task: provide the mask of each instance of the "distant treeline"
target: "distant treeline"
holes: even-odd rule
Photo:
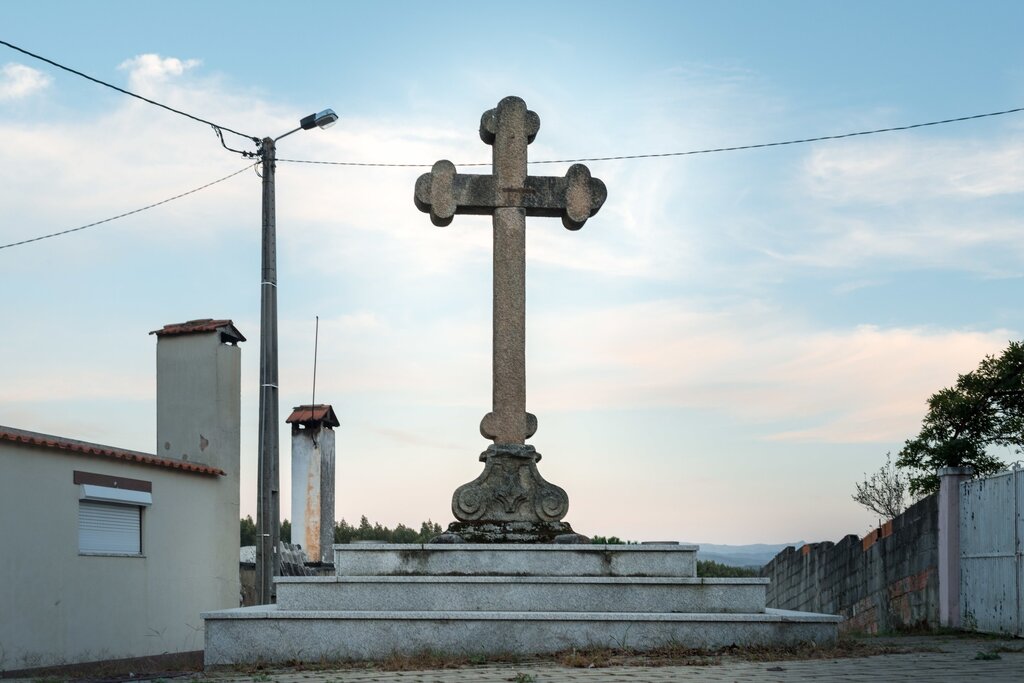
[[[393,543],[426,543],[444,531],[439,524],[429,520],[422,522],[418,531],[401,523],[392,529],[377,522],[371,523],[365,515],[360,518],[359,526],[353,526],[343,519],[336,523],[334,529],[334,543],[346,543],[363,540]],[[256,524],[250,515],[240,520],[240,546],[255,545],[257,536]],[[281,523],[280,536],[282,541],[291,543],[291,522],[286,519]]]

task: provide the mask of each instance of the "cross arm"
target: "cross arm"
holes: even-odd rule
[[[603,181],[592,177],[588,168],[580,163],[571,166],[564,177],[548,176],[527,176],[522,187],[497,188],[494,175],[458,174],[451,161],[441,160],[434,164],[430,173],[421,175],[415,186],[414,200],[418,209],[429,214],[433,223],[439,227],[450,224],[455,214],[490,215],[495,208],[508,207],[522,208],[528,216],[561,217],[565,227],[573,231],[581,228],[588,218],[597,213],[606,199],[607,191]]]

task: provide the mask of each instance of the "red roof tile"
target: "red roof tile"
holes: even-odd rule
[[[69,451],[84,455],[106,457],[148,465],[180,470],[184,472],[211,475],[225,475],[224,470],[203,464],[168,458],[162,458],[142,452],[116,448],[39,433],[7,427],[0,425],[0,439],[20,443]]]
[[[159,336],[172,336],[201,333],[220,332],[228,337],[230,341],[246,341],[245,337],[237,330],[230,319],[220,319],[216,320],[208,318],[192,320],[182,323],[168,324],[158,330],[154,330],[149,333]]]
[[[302,423],[321,422],[331,427],[338,427],[340,423],[331,405],[327,404],[317,404],[315,405],[304,405],[295,407],[291,415],[286,419],[286,423]]]

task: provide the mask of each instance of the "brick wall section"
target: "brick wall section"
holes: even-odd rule
[[[903,514],[861,538],[850,534],[837,543],[826,542],[786,548],[762,569],[762,575],[772,579],[767,594],[767,605],[774,608],[835,614],[845,617],[840,631],[875,633],[918,627],[938,627],[938,511],[937,496],[929,496],[910,507]]]

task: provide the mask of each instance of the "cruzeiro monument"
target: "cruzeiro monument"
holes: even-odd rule
[[[526,216],[561,217],[565,228],[577,230],[600,209],[607,196],[606,188],[583,164],[572,165],[564,177],[527,176],[527,147],[539,132],[540,118],[518,97],[507,97],[481,117],[480,137],[493,148],[493,171],[492,175],[459,174],[450,160],[439,161],[415,182],[415,204],[421,211],[428,212],[435,226],[448,226],[456,214],[492,215],[493,225],[493,323],[492,410],[481,419],[480,434],[495,442],[479,457],[485,464],[483,473],[475,480],[456,489],[451,507],[457,521],[435,542],[590,542],[562,521],[569,508],[566,491],[542,479],[536,465],[541,456],[526,441],[537,431],[538,419],[526,411],[525,344],[525,268]]]
[[[526,411],[525,354],[525,234],[527,217],[560,217],[566,228],[577,230],[606,202],[607,188],[582,165],[572,165],[563,178],[527,175],[527,147],[539,132],[540,118],[518,97],[507,97],[482,115],[479,135],[493,150],[492,174],[460,174],[450,161],[441,160],[415,182],[414,202],[438,227],[450,224],[456,214],[492,215],[494,248],[492,409],[481,419],[480,434],[493,442],[480,456],[485,468],[476,479],[457,488],[451,501],[456,522],[429,544],[334,544],[334,576],[276,577],[277,603],[205,613],[205,665],[368,660],[428,652],[460,656],[521,655],[593,647],[645,650],[671,645],[711,649],[734,645],[789,645],[809,641],[824,645],[836,640],[839,617],[766,608],[766,578],[701,578],[696,575],[697,545],[672,542],[613,545],[593,544],[562,521],[568,510],[567,492],[542,478],[537,467],[541,455],[526,441],[537,431],[537,418]]]

